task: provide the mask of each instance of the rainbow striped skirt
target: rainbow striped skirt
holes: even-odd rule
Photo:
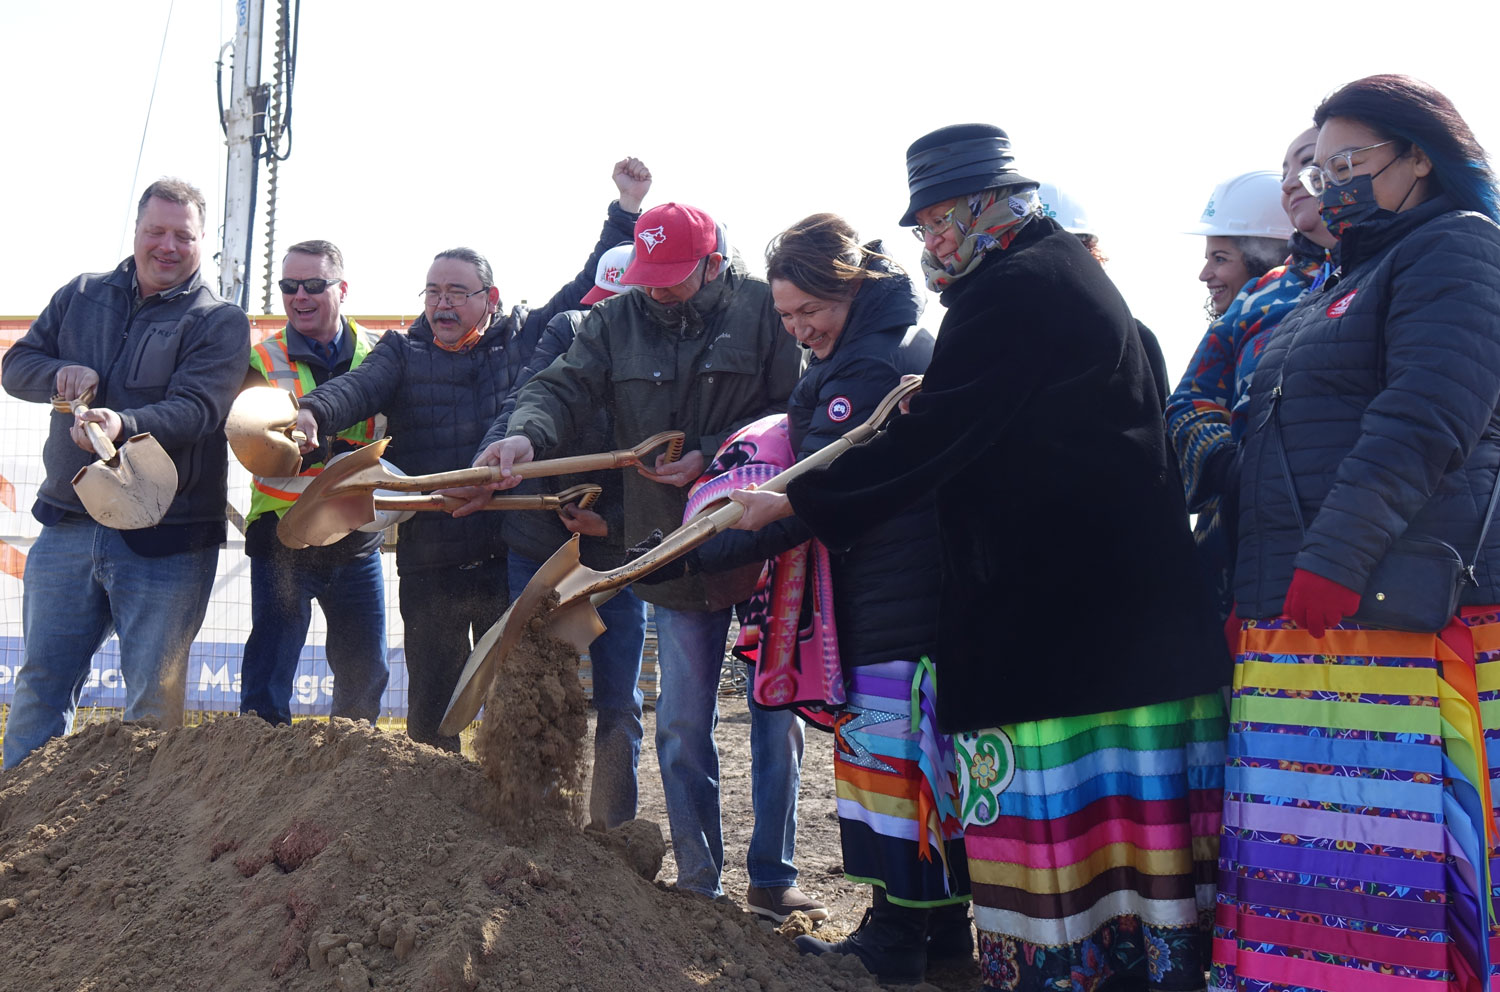
[[[969,900],[968,873],[956,803],[956,785],[951,740],[936,730],[935,672],[929,659],[920,662],[896,661],[849,668],[847,676],[848,702],[835,718],[834,768],[845,875],[849,880],[881,886],[892,903],[921,908],[963,903]]]
[[[1482,992],[1489,987],[1495,938],[1490,881],[1494,839],[1489,780],[1497,773],[1485,759],[1500,719],[1500,627],[1495,612],[1470,611],[1439,634],[1406,633],[1344,624],[1317,640],[1284,618],[1247,622],[1235,671],[1210,988],[1224,992],[1298,990],[1341,992]]]
[[[954,736],[962,817],[984,982],[990,988],[1090,992],[1110,978],[1112,988],[1203,989],[1222,800],[1225,722],[1222,695],[1213,693],[1192,698],[1078,717],[1040,720]]]

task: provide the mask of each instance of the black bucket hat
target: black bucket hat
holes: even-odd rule
[[[920,138],[909,147],[906,154],[910,203],[899,223],[903,226],[915,226],[915,213],[925,207],[951,198],[988,189],[1016,185],[1038,186],[1037,182],[1021,175],[1014,170],[1010,141],[1005,131],[996,126],[985,124],[962,124],[941,128]]]

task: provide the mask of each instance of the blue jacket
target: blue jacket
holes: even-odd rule
[[[424,314],[406,333],[388,332],[360,366],[329,380],[301,398],[301,405],[313,413],[324,436],[381,412],[387,416],[387,435],[392,439],[385,456],[408,475],[427,474],[470,467],[479,445],[536,346],[543,327],[555,314],[575,308],[592,285],[599,257],[612,246],[631,237],[635,216],[613,202],[599,239],[581,270],[543,306],[526,312],[520,309],[490,328],[474,347],[460,354],[437,348]],[[466,564],[506,556],[498,513],[479,513],[456,520],[445,513],[420,512],[398,526],[397,564],[403,575],[417,570]]]
[[[1279,616],[1294,568],[1305,569],[1359,592],[1394,540],[1405,533],[1440,538],[1471,558],[1500,460],[1500,227],[1484,216],[1457,210],[1451,198],[1440,196],[1406,212],[1382,217],[1345,232],[1339,246],[1341,267],[1318,291],[1309,294],[1271,336],[1253,378],[1241,480],[1240,538],[1234,598],[1242,618]],[[1465,604],[1500,603],[1500,529],[1492,529],[1478,563],[1478,587],[1466,590]],[[1299,530],[1275,437],[1277,420],[1288,466],[1295,483],[1308,533]],[[1271,416],[1278,385],[1279,413]]]
[[[111,272],[81,275],[57,291],[46,308],[3,358],[3,387],[19,399],[46,403],[53,394],[57,370],[74,363],[94,369],[100,377],[93,405],[118,412],[123,424],[120,440],[148,431],[172,457],[178,474],[178,490],[161,525],[192,525],[197,536],[184,545],[200,547],[222,543],[225,531],[227,448],[223,427],[230,406],[244,378],[249,358],[249,321],[244,311],[220,298],[200,273],[166,293],[136,301],[134,259],[127,259]],[[77,471],[98,457],[81,449],[70,439],[71,415],[54,412],[42,456],[48,474],[38,493],[38,515],[85,512],[70,483]],[[127,532],[127,541],[139,553],[148,554],[158,528]]]

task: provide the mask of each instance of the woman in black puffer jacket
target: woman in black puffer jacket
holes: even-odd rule
[[[955,812],[950,743],[937,733],[932,716],[935,674],[929,657],[935,647],[941,575],[934,502],[930,495],[910,505],[847,547],[828,554],[838,649],[849,704],[834,717],[835,766],[845,877],[873,885],[874,905],[864,927],[836,946],[806,936],[798,940],[804,951],[854,953],[883,980],[920,981],[929,955],[971,956],[967,864]],[[806,370],[789,397],[788,437],[799,460],[826,446],[866,419],[904,374],[923,373],[933,348],[930,334],[914,327],[920,308],[910,279],[883,254],[879,243],[861,244],[849,224],[834,214],[817,214],[800,221],[774,239],[767,253],[767,276],[783,326],[811,354]],[[793,516],[757,532],[727,531],[700,551],[702,566],[712,572],[775,557],[812,539],[811,531]],[[817,583],[816,565],[808,564],[808,581]]]
[[[1398,973],[1464,988],[1487,987],[1493,976],[1487,862],[1495,854],[1491,796],[1493,713],[1480,714],[1500,671],[1500,531],[1489,529],[1500,449],[1500,248],[1494,176],[1466,124],[1443,94],[1405,76],[1376,76],[1350,83],[1321,103],[1314,163],[1299,174],[1336,238],[1338,269],[1271,334],[1253,378],[1241,474],[1236,606],[1243,623],[1234,683],[1212,988],[1260,987],[1267,961],[1280,962],[1277,985],[1338,988],[1347,980],[1330,974]],[[1424,579],[1405,551],[1419,543],[1476,567],[1456,605],[1441,570]],[[1264,925],[1271,918],[1299,920],[1296,931]]]

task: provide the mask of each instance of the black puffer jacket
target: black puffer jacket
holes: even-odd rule
[[[1457,210],[1451,198],[1440,196],[1404,213],[1382,217],[1346,232],[1340,244],[1341,270],[1286,318],[1270,338],[1252,381],[1249,429],[1243,443],[1239,548],[1235,596],[1240,617],[1279,616],[1294,568],[1305,569],[1359,592],[1393,541],[1404,533],[1440,538],[1457,548],[1467,561],[1473,553],[1500,459],[1500,227],[1481,215]],[[1500,529],[1491,529],[1477,569],[1478,586],[1467,588],[1465,604],[1500,603]],[[1298,528],[1274,435],[1277,420],[1308,531],[1305,537]],[[1278,416],[1271,416],[1276,386],[1281,388]]]
[[[854,666],[894,660],[914,660],[935,650],[941,575],[934,498],[929,494],[871,529],[864,537],[831,559],[835,616],[843,665]],[[912,327],[920,311],[909,278],[900,274],[866,282],[855,298],[842,333],[828,359],[813,358],[788,401],[789,436],[799,460],[833,442],[866,420],[903,374],[924,373],[934,345],[930,333]],[[721,533],[699,551],[704,569],[718,571],[773,557],[812,538],[812,531],[794,516],[755,532],[732,530]]]
[[[942,294],[946,310],[923,389],[882,434],[790,484],[792,508],[832,548],[849,546],[887,517],[936,490],[943,579],[937,661],[939,725],[945,732],[974,730],[1026,720],[1087,714],[1194,696],[1222,685],[1229,667],[1224,640],[1198,571],[1180,484],[1168,454],[1157,391],[1135,323],[1120,295],[1093,257],[1051,219],[1030,221],[1007,249],[995,251]]]
[[[619,565],[623,550],[623,489],[620,469],[526,480],[511,491],[516,494],[553,493],[584,483],[600,484],[602,491],[592,510],[604,518],[610,530],[606,537],[581,536],[579,554],[584,565],[601,570]],[[550,320],[498,416],[480,445],[480,450],[505,437],[517,390],[569,349],[586,310],[567,310]],[[554,512],[509,512],[501,514],[503,536],[508,548],[533,561],[544,561],[573,535]],[[579,455],[611,450],[613,435],[612,422],[607,409],[600,406],[591,425],[583,424],[567,446],[560,448],[556,456]]]

